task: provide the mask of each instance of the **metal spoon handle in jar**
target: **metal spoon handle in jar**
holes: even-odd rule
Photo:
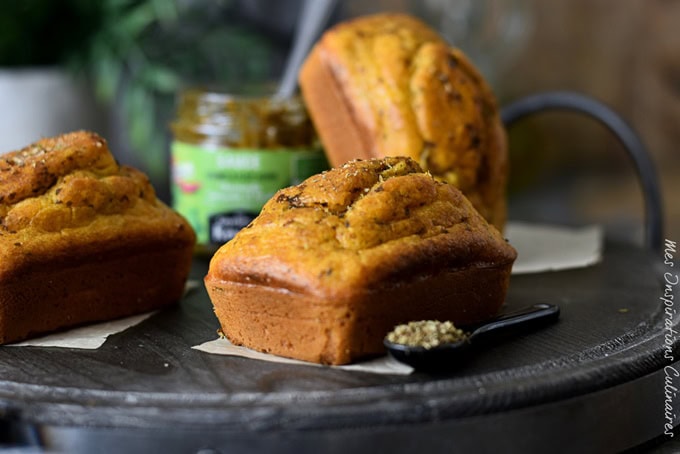
[[[470,343],[474,340],[508,331],[521,325],[523,329],[530,326],[544,324],[556,321],[559,318],[560,310],[558,306],[549,304],[538,304],[504,315],[483,325],[472,332],[469,336]]]
[[[337,0],[304,0],[302,6],[301,14],[297,24],[293,47],[289,56],[275,97],[281,99],[286,99],[291,97],[295,92],[297,85],[297,78],[299,69],[312,45],[326,24],[336,4]]]

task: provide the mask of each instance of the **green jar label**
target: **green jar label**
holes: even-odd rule
[[[277,190],[301,182],[308,177],[327,169],[328,165],[324,155],[320,150],[300,149],[235,149],[223,147],[211,148],[174,141],[171,148],[172,187],[173,207],[188,220],[196,232],[198,243],[204,245],[225,243],[257,216],[265,202],[271,198]]]

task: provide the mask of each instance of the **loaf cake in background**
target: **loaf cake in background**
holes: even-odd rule
[[[504,300],[516,252],[453,185],[438,181],[420,168],[417,162],[407,157],[390,157],[385,159],[356,160],[310,178],[298,185],[280,190],[266,204],[256,219],[216,252],[211,261],[205,284],[224,333],[235,344],[282,356],[326,364],[341,364],[384,353],[382,339],[395,325],[412,320],[429,319],[450,320],[458,326],[479,322],[497,314]]]
[[[502,231],[506,218],[506,189],[508,162],[506,137],[493,93],[481,75],[461,51],[448,45],[443,38],[419,20],[404,14],[379,14],[358,18],[342,23],[327,31],[311,51],[300,72],[299,81],[304,99],[332,165],[337,166],[351,159],[400,155],[411,157],[434,176],[459,188],[486,219]]]
[[[195,235],[186,221],[156,198],[155,192],[146,176],[133,168],[119,165],[110,152],[104,139],[91,132],[76,132],[41,140],[21,150],[0,155],[0,343],[8,343],[76,325],[126,316],[151,310],[176,302],[181,297],[191,264]]]

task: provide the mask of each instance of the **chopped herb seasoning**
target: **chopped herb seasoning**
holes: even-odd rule
[[[396,326],[386,337],[388,341],[397,344],[418,347],[423,347],[427,349],[436,347],[442,344],[459,342],[466,339],[467,336],[464,331],[454,326],[452,322],[448,321],[443,322],[430,320],[425,320],[421,321],[415,321]]]

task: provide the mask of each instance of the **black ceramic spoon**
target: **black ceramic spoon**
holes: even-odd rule
[[[504,315],[478,326],[473,330],[461,341],[443,344],[435,347],[429,348],[393,343],[385,339],[384,344],[391,356],[397,360],[411,366],[416,370],[430,372],[442,372],[454,369],[461,363],[470,352],[473,346],[485,343],[502,334],[518,331],[524,331],[535,328],[541,325],[556,321],[559,317],[560,311],[558,306],[549,304],[538,304]]]

